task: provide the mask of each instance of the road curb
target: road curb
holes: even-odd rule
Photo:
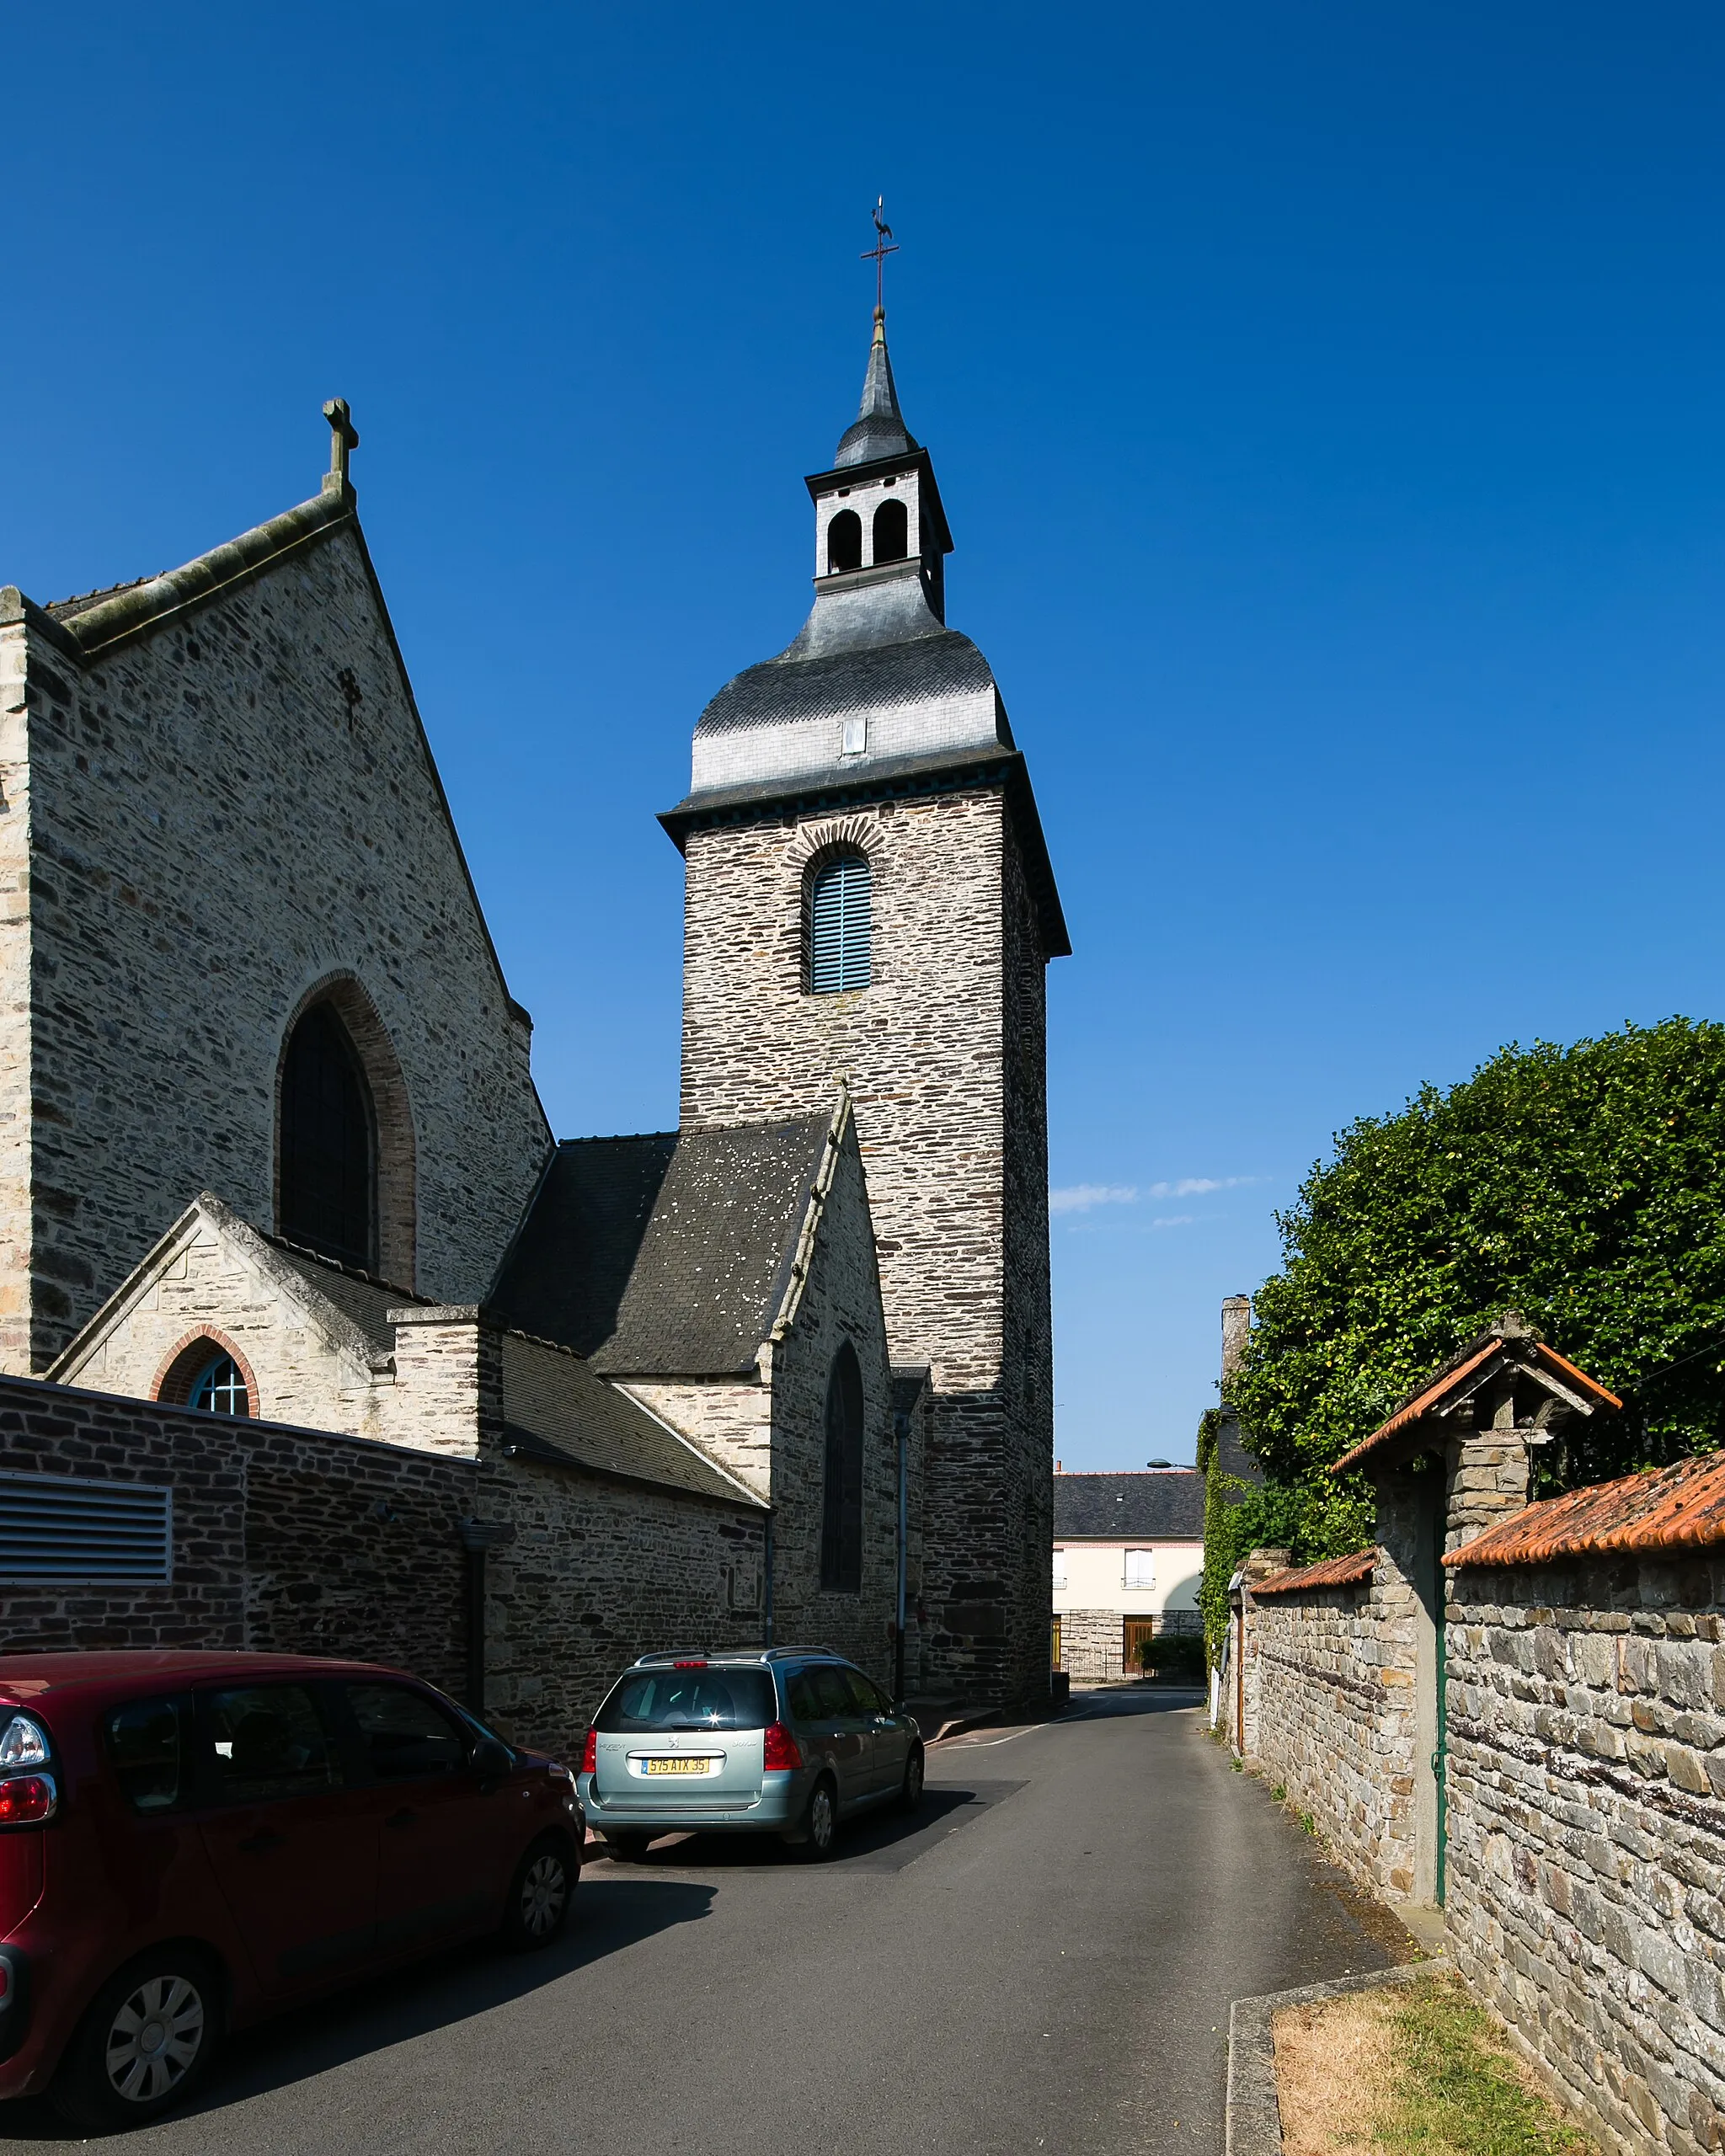
[[[1284,2146],[1276,2086],[1273,2027],[1274,2017],[1284,2009],[1320,2003],[1338,1996],[1411,1982],[1449,1966],[1443,1957],[1434,1956],[1417,1963],[1234,2002],[1230,2010],[1224,2156],[1283,2156]]]

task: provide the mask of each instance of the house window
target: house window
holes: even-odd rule
[[[872,969],[872,881],[869,864],[864,855],[852,851],[830,860],[817,870],[810,889],[809,910],[809,980],[812,992],[820,994],[857,990],[869,985]]]
[[[832,1366],[826,1396],[825,1476],[820,1584],[824,1591],[860,1593],[862,1563],[862,1486],[864,1405],[860,1369],[855,1352],[847,1341],[841,1348]]]
[[[295,1027],[281,1070],[280,1230],[285,1239],[341,1263],[369,1271],[376,1262],[377,1229],[375,1117],[369,1085],[347,1029],[329,1002],[312,1005]]]
[[[1124,1584],[1126,1588],[1147,1590],[1154,1588],[1154,1550],[1147,1549],[1128,1549],[1124,1554]]]
[[[1055,1549],[1053,1552],[1053,1566],[1052,1585],[1055,1591],[1063,1591],[1067,1584],[1066,1565],[1066,1551],[1063,1549]]]

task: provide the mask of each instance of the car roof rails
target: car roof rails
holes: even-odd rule
[[[710,1659],[710,1651],[703,1646],[684,1646],[643,1654],[637,1658],[636,1667],[697,1660],[704,1662]]]
[[[809,1655],[820,1655],[830,1657],[836,1659],[845,1659],[837,1651],[826,1645],[801,1644],[774,1647],[767,1651],[767,1659],[782,1659]]]

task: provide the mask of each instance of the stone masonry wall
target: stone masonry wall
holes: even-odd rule
[[[1389,1899],[1408,1899],[1413,1893],[1416,1864],[1412,1770],[1415,1742],[1413,1657],[1406,1619],[1404,1585],[1396,1578],[1353,1588],[1255,1598],[1256,1625],[1251,1647],[1258,1673],[1250,1753],[1270,1780],[1284,1786],[1296,1809],[1311,1812],[1326,1843],[1356,1879]]]
[[[1452,1574],[1448,1641],[1449,1821],[1447,1930],[1458,1969],[1509,2025],[1575,2108],[1621,2151],[1691,2156],[1725,2146],[1725,1559],[1703,1555],[1685,1561],[1594,1562],[1547,1568],[1461,1568]]]
[[[762,1623],[764,1518],[740,1508],[487,1453],[463,1457],[0,1377],[0,1470],[169,1485],[174,1493],[174,1577],[167,1583],[0,1584],[0,1652],[163,1646],[290,1652],[372,1659],[409,1670],[461,1698],[465,1693],[467,1642],[462,1520],[479,1518],[514,1529],[514,1539],[487,1556],[487,1714],[510,1740],[574,1758],[596,1700],[636,1654],[685,1639],[718,1646],[757,1644]]]
[[[851,1086],[873,1219],[893,1361],[931,1366],[933,1402],[926,1476],[922,1593],[926,1681],[932,1687],[1005,1699],[1047,1687],[1047,1557],[1051,1530],[1051,1417],[1039,949],[1032,953],[1007,808],[998,789],[980,787],[862,806],[836,815],[798,814],[691,831],[687,841],[682,1115],[690,1123],[724,1123],[820,1107],[842,1075]],[[836,996],[805,994],[803,978],[804,887],[809,861],[839,842],[862,846],[873,867],[874,979],[868,989]]]
[[[29,1012],[31,967],[29,728],[31,670],[38,670],[38,700],[70,707],[71,691],[63,660],[49,665],[50,652],[26,626],[20,610],[0,604],[0,1369],[30,1367],[31,1145],[33,1128]]]
[[[412,1123],[418,1278],[400,1283],[454,1302],[478,1300],[531,1193],[551,1141],[529,1074],[529,1022],[506,994],[356,524],[339,521],[238,588],[78,663],[40,629],[13,629],[31,648],[21,696],[15,666],[0,696],[0,786],[29,808],[29,917],[15,899],[19,826],[0,815],[0,994],[8,1038],[0,1063],[0,1093],[26,1064],[31,1085],[31,1217],[0,1221],[0,1256],[28,1246],[29,1309],[12,1311],[0,1347],[12,1367],[42,1367],[203,1187],[267,1228],[275,1226],[275,1092],[286,1027],[309,990],[334,975],[353,975],[376,1009],[402,1070]],[[24,973],[29,982],[28,1043],[13,998]]]
[[[891,1625],[895,1609],[897,1566],[897,1445],[893,1421],[890,1375],[862,1168],[852,1126],[841,1148],[794,1320],[772,1348],[774,1534],[774,1636],[778,1642],[827,1644],[852,1658],[889,1690],[893,1674]],[[863,1389],[862,1568],[859,1594],[822,1591],[820,1569],[825,1487],[825,1412],[828,1384],[835,1358],[846,1340],[857,1355]]]

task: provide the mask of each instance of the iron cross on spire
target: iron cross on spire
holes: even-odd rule
[[[884,196],[879,198],[872,215],[878,237],[874,247],[863,252],[860,259],[875,259],[877,270],[877,319],[884,319],[884,264],[885,256],[900,249],[894,241],[891,227],[884,219]]]
[[[349,459],[351,451],[359,446],[360,436],[351,423],[350,406],[344,398],[336,398],[325,403],[323,414],[331,428],[331,466],[324,483],[324,492],[345,493],[349,487]]]

